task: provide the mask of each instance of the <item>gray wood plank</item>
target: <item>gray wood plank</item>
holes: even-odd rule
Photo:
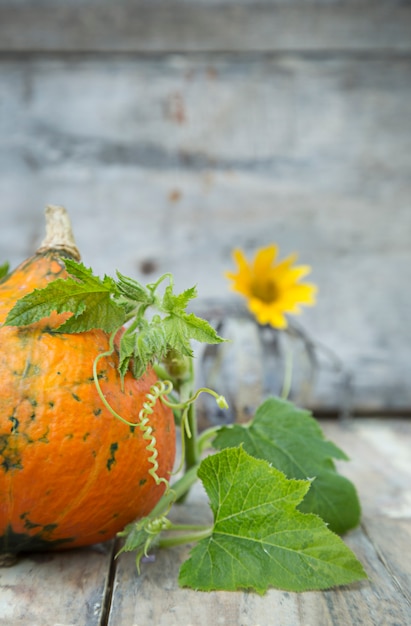
[[[8,568],[0,568],[0,624],[7,626],[88,626],[102,626],[112,554],[112,542],[107,545],[58,553],[32,554],[22,557],[16,565]]]
[[[404,546],[411,545],[411,524],[410,501],[408,505],[409,516],[405,518],[371,517],[367,517],[364,522],[365,529],[368,536],[381,560],[384,564],[391,577],[411,606],[411,565],[409,559],[404,557]],[[408,504],[404,502],[405,507]]]
[[[340,470],[354,482],[358,491],[363,510],[363,529],[373,548],[395,584],[405,598],[410,602],[411,570],[408,560],[404,558],[404,546],[410,544],[411,522],[411,461],[410,452],[411,422],[407,420],[359,420],[355,419],[344,422],[324,422],[323,427],[327,436],[344,450],[350,457],[349,463],[339,463]]]
[[[407,3],[362,0],[357,2],[324,2],[314,4],[303,2],[194,2],[140,2],[98,3],[91,1],[79,3],[63,2],[4,2],[0,4],[0,51],[112,51],[160,52],[177,51],[276,51],[293,50],[316,51],[320,50],[409,51],[411,46],[411,9]]]
[[[383,498],[395,501],[397,508],[406,505],[411,467],[403,478],[396,471],[402,466],[405,451],[410,449],[411,422],[357,420],[350,428],[343,422],[326,422],[322,424],[327,435],[353,455],[353,462],[341,464],[343,473],[352,475],[363,501],[364,514],[363,527],[348,534],[344,539],[364,565],[371,580],[362,583],[321,593],[292,594],[271,589],[263,598],[254,593],[200,593],[177,587],[178,566],[188,557],[189,547],[183,547],[155,552],[155,562],[143,563],[141,575],[137,575],[132,554],[122,555],[118,561],[109,626],[142,625],[146,623],[167,624],[191,623],[200,626],[214,623],[250,626],[272,624],[273,616],[283,626],[315,624],[333,626],[362,624],[366,626],[392,626],[409,623],[409,566],[401,563],[401,552],[409,545],[410,517],[404,520],[390,518]],[[176,520],[203,523],[210,518],[203,491],[197,485],[186,503],[175,512]],[[369,458],[379,450],[378,462],[381,474],[369,484]],[[391,453],[398,443],[398,459],[391,460]],[[389,443],[385,452],[383,448],[384,436]],[[403,487],[398,489],[397,479]]]
[[[364,510],[362,527],[348,534],[345,539],[363,563],[370,577],[370,581],[321,593],[294,594],[271,590],[263,597],[253,593],[202,593],[177,587],[179,564],[188,556],[189,546],[155,552],[155,561],[142,564],[142,574],[137,576],[133,554],[122,555],[117,561],[108,626],[142,626],[149,623],[169,626],[184,623],[201,626],[213,623],[249,626],[272,624],[273,613],[283,626],[315,624],[333,626],[362,624],[366,626],[392,626],[409,623],[410,567],[404,559],[410,540],[409,480],[411,471],[408,454],[411,434],[411,422],[402,420],[369,420],[321,422],[326,435],[352,456],[350,463],[341,464],[341,470],[355,482],[359,491]],[[17,566],[0,570],[0,623],[9,626],[25,626],[28,622],[34,626],[101,626],[103,598],[108,601],[107,579],[112,556],[111,551],[88,549],[56,554],[29,556],[21,560]],[[205,523],[212,518],[201,485],[196,485],[187,502],[173,511],[175,521]]]
[[[390,519],[411,519],[410,499],[411,469],[410,452],[411,420],[355,419],[344,422],[326,421],[322,424],[326,436],[342,448],[350,456],[350,461],[337,463],[340,471],[349,477],[357,487],[364,511],[367,515],[376,519],[380,516]]]
[[[115,268],[146,281],[166,271],[174,272],[178,289],[197,284],[200,300],[224,305],[242,301],[232,296],[222,272],[233,267],[230,254],[233,247],[243,247],[250,257],[257,247],[277,240],[283,255],[298,250],[301,262],[313,265],[312,280],[319,285],[318,306],[305,312],[301,321],[313,339],[334,351],[353,376],[352,405],[370,410],[411,407],[411,388],[408,375],[411,328],[409,322],[410,294],[403,286],[410,284],[411,175],[409,103],[411,99],[411,60],[404,58],[329,56],[321,59],[287,54],[270,56],[224,55],[174,55],[158,58],[70,58],[3,59],[0,65],[1,129],[0,164],[1,217],[0,246],[2,257],[15,265],[33,251],[43,233],[43,207],[48,203],[65,204],[71,213],[74,229],[84,260],[98,272],[112,274]],[[326,357],[309,403],[324,408],[338,408],[346,399],[341,380]]]
[[[163,626],[183,623],[207,626],[211,623],[248,626],[272,624],[273,614],[282,626],[306,626],[311,623],[326,626],[354,625],[359,624],[366,626],[406,624],[409,617],[409,604],[377,557],[374,547],[361,530],[352,533],[346,541],[364,565],[372,581],[348,587],[320,593],[309,592],[297,594],[271,589],[263,597],[250,592],[215,592],[203,593],[177,587],[178,568],[188,556],[188,550],[183,548],[160,552],[156,554],[154,563],[143,564],[141,576],[137,576],[133,554],[122,555],[119,560],[114,586],[114,592],[109,621],[109,626],[143,625],[147,623],[154,623]]]

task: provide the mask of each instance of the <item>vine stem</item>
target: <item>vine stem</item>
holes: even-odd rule
[[[191,401],[187,409],[186,422],[183,432],[184,443],[183,441],[185,468],[186,472],[192,468],[198,466],[200,459],[200,455],[197,444],[198,432],[195,408],[193,400]],[[193,367],[191,362],[190,364],[190,375],[187,381],[182,383],[180,392],[181,402],[185,403],[193,397]],[[186,494],[182,497],[184,498]]]
[[[287,399],[290,393],[292,384],[293,366],[293,355],[290,349],[286,351],[285,367],[283,384],[280,396],[283,399]]]
[[[184,534],[179,536],[167,537],[160,539],[158,544],[160,548],[167,548],[194,542],[197,542],[212,535],[213,527],[209,526],[211,527],[206,527],[202,530],[196,532]]]
[[[109,410],[111,414],[122,422],[130,426],[138,426],[138,423],[132,423],[125,419],[114,410],[111,406],[102,392],[98,378],[97,367],[98,364],[101,359],[110,357],[113,353],[114,349],[114,341],[116,332],[111,334],[109,341],[109,348],[106,352],[101,353],[94,359],[93,366],[93,376],[95,385],[99,396],[101,400],[105,407]]]
[[[171,287],[174,285],[174,279],[173,275],[169,272],[167,272],[160,276],[155,283],[151,283],[150,285],[146,285],[151,292],[153,294],[161,283],[162,282],[167,279],[169,280],[169,283]]]
[[[188,531],[199,532],[203,532],[209,529],[210,527],[209,525],[199,524],[174,524],[170,522],[170,525],[164,530],[167,532],[183,532]]]
[[[213,439],[217,432],[221,430],[221,426],[213,426],[203,431],[197,440],[197,446],[200,454],[206,450],[210,446]]]
[[[138,415],[138,422],[134,423],[126,420],[114,410],[105,397],[98,380],[97,365],[101,358],[111,356],[114,350],[114,342],[117,331],[115,331],[110,335],[109,344],[109,350],[99,355],[94,359],[93,368],[93,375],[98,394],[103,403],[112,415],[127,425],[140,428],[143,438],[147,442],[146,451],[152,455],[148,457],[148,461],[151,465],[148,471],[154,480],[157,486],[161,483],[165,484],[167,492],[169,489],[169,481],[165,478],[158,475],[159,464],[157,460],[158,452],[156,445],[157,443],[153,428],[150,424],[150,416],[153,412],[155,403],[166,393],[173,388],[170,381],[161,381],[151,386],[150,390],[146,394],[146,399]]]
[[[199,465],[198,463],[197,465],[192,467],[179,479],[172,485],[170,490],[165,492],[149,515],[153,518],[158,517],[163,515],[170,510],[170,508],[176,500],[180,500],[183,496],[187,494],[190,489],[197,480],[197,473]]]

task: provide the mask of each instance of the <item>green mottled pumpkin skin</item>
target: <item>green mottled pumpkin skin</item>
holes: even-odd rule
[[[128,523],[149,513],[164,492],[164,483],[157,485],[148,470],[152,467],[140,427],[130,427],[114,417],[102,404],[93,379],[93,363],[97,355],[109,349],[108,335],[99,330],[70,335],[54,332],[65,316],[54,314],[45,320],[24,328],[0,326],[0,553],[15,553],[38,550],[63,549],[97,543],[111,538]],[[19,298],[36,288],[43,287],[50,281],[67,275],[59,252],[49,251],[30,258],[0,283],[0,323],[4,322],[8,312]],[[99,381],[103,392],[112,408],[127,420],[137,424],[142,406],[151,387],[158,380],[150,370],[138,381],[128,372],[122,390],[117,369],[118,356],[115,352],[111,357],[100,359],[98,367]],[[158,399],[149,423],[153,427],[158,453],[158,476],[169,478],[175,458],[175,430],[172,412]]]

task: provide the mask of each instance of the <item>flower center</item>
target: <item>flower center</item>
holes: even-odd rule
[[[265,303],[272,303],[277,299],[278,295],[278,289],[274,281],[268,279],[263,281],[255,281],[251,286],[251,291],[252,295],[260,300]]]

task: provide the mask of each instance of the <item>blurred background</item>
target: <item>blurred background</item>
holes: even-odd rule
[[[44,235],[44,205],[61,203],[68,209],[84,263],[99,273],[114,275],[115,269],[146,283],[171,271],[180,290],[197,283],[199,298],[193,306],[235,341],[218,353],[211,349],[198,355],[204,376],[239,402],[238,410],[249,412],[270,383],[261,383],[267,371],[283,375],[284,355],[276,337],[266,337],[242,311],[243,302],[231,292],[223,271],[234,269],[230,251],[240,246],[250,258],[258,248],[276,241],[283,256],[297,251],[301,262],[312,266],[311,280],[319,286],[318,306],[305,310],[290,343],[296,346],[294,396],[305,387],[304,403],[322,412],[409,414],[411,404],[411,3],[392,0],[235,0],[119,0],[0,0],[0,263],[8,260],[14,267],[35,250]]]

